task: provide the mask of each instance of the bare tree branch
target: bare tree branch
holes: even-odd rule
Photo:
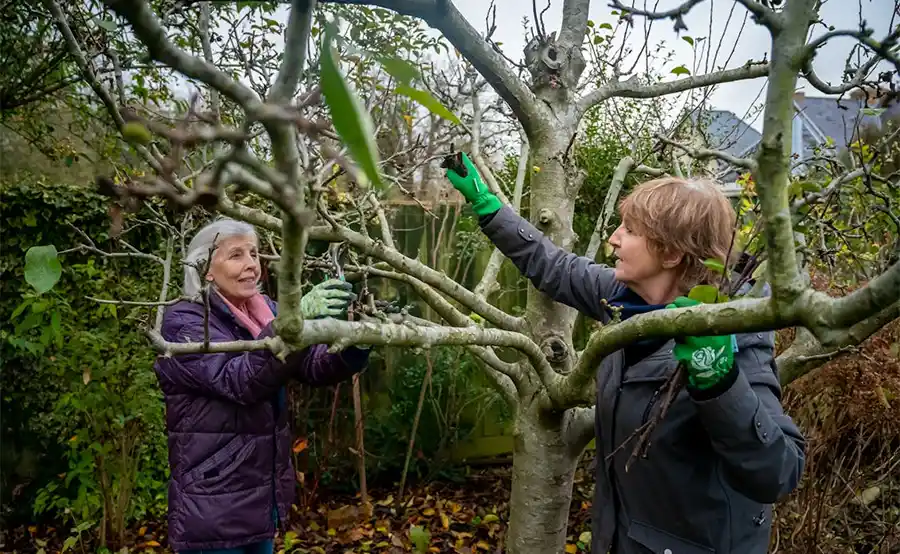
[[[312,19],[316,4],[316,0],[292,0],[285,41],[284,58],[275,83],[272,88],[267,99],[270,102],[277,104],[288,103],[295,93],[298,82],[306,63],[306,50],[312,23]]]
[[[769,64],[764,62],[748,63],[741,67],[698,76],[693,76],[666,82],[646,85],[640,84],[637,76],[631,78],[626,81],[618,81],[610,83],[593,91],[578,100],[578,113],[582,114],[599,103],[613,97],[642,98],[650,98],[718,84],[758,78],[766,76],[769,70]]]
[[[754,332],[799,325],[807,326],[825,347],[833,348],[839,345],[831,344],[845,336],[832,330],[854,326],[874,313],[879,313],[897,303],[900,289],[900,262],[887,272],[856,292],[846,297],[833,299],[823,294],[808,290],[795,298],[789,306],[770,297],[758,299],[745,298],[722,304],[703,305],[699,307],[663,310],[641,315],[616,324],[605,326],[592,335],[575,368],[569,375],[547,384],[550,398],[554,406],[561,408],[582,404],[592,400],[590,384],[599,361],[605,356],[637,340],[648,337],[663,338]]]
[[[872,280],[864,287],[846,296],[833,300],[829,312],[820,314],[820,318],[826,318],[828,328],[839,329],[853,325],[872,314],[877,313],[891,304],[900,297],[900,261],[879,276]],[[813,328],[813,333],[818,329]]]
[[[584,41],[587,29],[587,23],[589,14],[590,0],[565,0],[562,12],[562,22],[559,34],[559,43],[565,48],[571,47],[580,48]]]
[[[827,348],[822,346],[818,340],[809,331],[802,327],[797,329],[797,337],[788,349],[776,358],[781,384],[785,386],[813,370],[837,355],[861,343],[892,321],[900,317],[900,300],[876,314],[831,337],[831,345]]]
[[[900,71],[900,57],[892,53],[891,50],[897,43],[898,38],[900,38],[900,27],[896,27],[881,41],[876,41],[871,37],[872,31],[865,28],[856,31],[846,30],[836,30],[825,33],[809,43],[806,48],[807,55],[810,58],[814,57],[817,50],[829,40],[836,37],[850,37],[854,38],[877,54],[882,59],[894,65],[897,71]]]
[[[419,17],[441,32],[472,64],[510,106],[518,119],[528,131],[532,130],[545,111],[539,103],[533,93],[522,80],[517,77],[505,62],[502,55],[494,51],[455,7],[451,2],[444,0],[325,0],[332,3],[345,4],[367,4],[380,6],[407,15]]]
[[[173,45],[166,36],[165,31],[147,3],[141,0],[105,0],[105,4],[130,23],[136,36],[147,49],[152,57],[187,76],[198,80],[217,90],[252,113],[261,103],[254,92],[204,60],[186,54]]]
[[[702,160],[712,158],[717,158],[733,166],[743,168],[752,171],[756,169],[756,164],[755,160],[748,158],[740,158],[732,155],[724,151],[699,148],[695,148],[672,140],[657,133],[656,138],[660,141],[683,151],[695,159]]]
[[[629,173],[633,171],[654,176],[662,176],[664,171],[642,165],[635,166],[635,161],[630,157],[625,157],[618,164],[611,180],[604,203],[601,215],[598,219],[584,255],[591,260],[595,260],[600,248],[607,237],[607,226],[616,206],[616,202],[624,185],[625,180]]]
[[[209,25],[210,25],[210,3],[205,1],[200,3],[200,11],[199,28],[201,40],[201,44],[205,61],[211,65],[215,65],[212,49]],[[221,121],[221,105],[218,91],[214,88],[210,88],[210,98],[211,108],[216,122]]]
[[[735,0],[740,4],[744,6],[749,12],[753,14],[753,19],[767,27],[772,31],[777,31],[782,28],[783,22],[776,12],[767,6],[756,0]]]
[[[499,287],[498,276],[503,263],[506,258],[499,249],[494,248],[480,280],[474,289],[474,293],[485,298],[489,298]],[[529,145],[527,137],[523,136],[520,152],[514,189],[513,208],[518,213],[520,208],[528,162],[529,150]]]
[[[666,19],[671,18],[675,23],[675,31],[688,30],[682,18],[689,13],[689,11],[705,0],[685,0],[682,4],[675,8],[666,11],[656,12],[638,9],[624,5],[620,0],[612,0],[609,6],[619,10],[623,13],[631,15],[641,16],[651,20]]]

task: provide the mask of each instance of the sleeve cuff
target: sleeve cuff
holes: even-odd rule
[[[730,371],[718,382],[711,387],[704,389],[695,388],[689,385],[686,387],[692,399],[696,401],[706,401],[711,400],[720,396],[726,392],[734,385],[737,380],[739,370],[733,365]]]
[[[733,382],[729,388],[717,396],[706,400],[694,399],[704,425],[713,440],[726,447],[741,447],[751,436],[754,443],[767,444],[776,439],[777,426],[773,419],[763,408],[759,399],[744,373],[735,368]],[[692,390],[689,394],[694,397]]]
[[[339,357],[346,367],[361,371],[368,363],[369,355],[372,348],[364,349],[353,346],[349,346],[339,353]]]

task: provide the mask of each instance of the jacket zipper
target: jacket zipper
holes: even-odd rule
[[[647,423],[651,412],[661,392],[662,387],[655,390],[643,413],[641,420],[641,426]]]

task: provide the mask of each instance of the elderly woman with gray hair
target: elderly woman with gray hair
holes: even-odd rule
[[[294,494],[295,479],[290,457],[291,437],[285,400],[285,384],[293,378],[316,387],[338,383],[365,369],[369,349],[350,347],[337,354],[327,353],[327,345],[315,345],[290,355],[284,363],[268,350],[239,353],[201,353],[158,358],[154,367],[165,398],[171,480],[169,484],[169,541],[174,551],[240,554],[271,554],[276,527],[287,518]],[[186,257],[184,293],[196,299],[204,280],[210,284],[208,321],[204,303],[185,299],[166,309],[161,335],[170,342],[201,342],[207,334],[211,343],[272,337],[277,304],[259,291],[260,268],[257,234],[250,224],[223,218],[202,228],[190,243]],[[354,296],[348,283],[334,279],[318,284],[300,300],[303,318],[342,317]],[[208,268],[203,276],[197,268]]]

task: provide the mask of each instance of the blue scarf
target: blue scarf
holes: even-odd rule
[[[635,292],[626,287],[619,293],[608,300],[609,305],[620,309],[620,319],[624,321],[633,316],[667,308],[665,304],[649,304]],[[669,339],[650,338],[638,340],[624,348],[625,364],[626,368],[637,363],[649,355],[657,351]],[[613,311],[609,309],[612,318]]]

